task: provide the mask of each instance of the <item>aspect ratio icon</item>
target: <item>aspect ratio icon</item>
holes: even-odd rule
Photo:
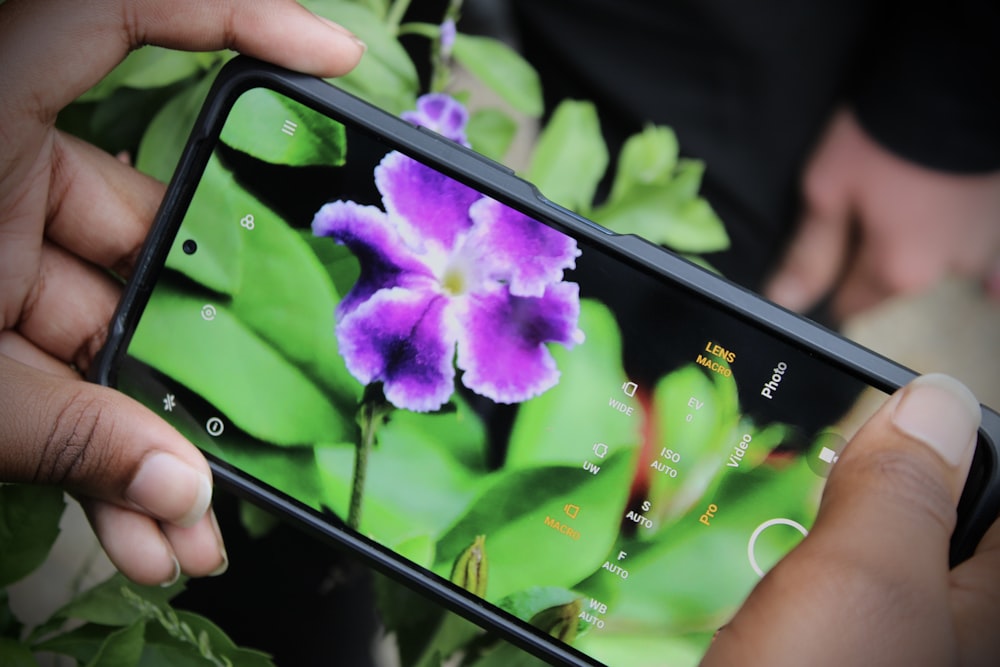
[[[604,443],[594,443],[593,448],[594,454],[599,458],[605,458],[608,452],[608,446]]]
[[[628,381],[622,384],[622,390],[627,396],[632,397],[634,396],[639,386],[634,382]]]

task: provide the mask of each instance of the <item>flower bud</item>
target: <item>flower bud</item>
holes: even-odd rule
[[[563,642],[569,644],[573,642],[577,635],[579,622],[578,618],[582,610],[582,600],[578,598],[569,603],[550,607],[539,612],[530,620],[531,624]]]
[[[485,597],[487,588],[488,572],[488,564],[485,546],[485,535],[479,535],[474,540],[472,544],[459,555],[454,564],[450,578],[451,582],[480,597]]]

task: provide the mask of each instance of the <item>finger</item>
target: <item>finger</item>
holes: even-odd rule
[[[120,286],[94,266],[83,263],[64,250],[51,244],[44,244],[41,256],[38,281],[23,306],[18,331],[38,347],[58,359],[76,365],[81,371],[86,372],[94,356],[105,341],[107,326],[113,314],[120,295]]]
[[[808,537],[764,579],[709,651],[705,664],[914,665],[952,664],[957,645],[949,610],[948,546],[955,519],[955,508],[971,459],[981,412],[972,394],[956,381],[938,374],[918,379],[894,395],[851,441],[830,476],[814,528]]]
[[[997,623],[1000,618],[1000,519],[987,532],[973,557],[957,567],[952,574],[952,607],[955,617],[955,626],[962,649],[960,664],[966,667],[989,667],[996,664],[997,657],[1000,653],[1000,636],[996,631]]]
[[[95,264],[112,270],[122,277],[129,277],[165,189],[163,184],[133,169],[116,158],[77,138],[57,132],[52,149],[52,171],[49,194],[46,235],[51,240],[74,254]]]
[[[113,564],[130,579],[144,585],[169,585],[176,581],[181,573],[191,576],[208,576],[222,574],[228,565],[228,559],[214,514],[210,509],[195,525],[186,528],[167,524],[161,525],[149,516],[108,503],[84,498],[81,502],[97,536]]]
[[[178,579],[181,573],[181,565],[170,544],[161,530],[156,520],[144,514],[109,503],[81,497],[81,503],[96,534],[110,560],[120,572],[130,579],[142,585],[170,585]]]
[[[232,49],[300,71],[321,76],[338,76],[354,68],[364,51],[364,46],[343,29],[318,18],[293,0],[253,0],[239,3],[225,0],[176,0],[166,3],[155,0],[104,0],[82,3],[71,0],[7,0],[0,13],[0,62],[8,63],[0,80],[7,100],[17,100],[26,106],[21,109],[25,116],[48,123],[58,111],[97,82],[132,49],[149,43],[184,50]]]
[[[825,296],[836,284],[849,258],[852,232],[850,210],[836,183],[826,183],[826,170],[807,174],[805,187],[807,210],[777,270],[764,289],[766,297],[793,311],[804,312]]]
[[[142,405],[118,392],[81,381],[67,381],[0,356],[0,432],[0,480],[60,485],[73,492],[141,512],[164,522],[186,525],[196,524],[206,512],[211,498],[211,473],[203,456],[175,430]]]
[[[4,356],[41,371],[69,380],[80,380],[80,375],[65,363],[44,352],[17,332],[10,330],[0,331],[0,355]]]
[[[183,573],[192,576],[215,576],[223,573],[228,568],[228,559],[219,527],[213,511],[209,510],[195,526],[185,527],[166,524],[162,527],[165,535],[178,559]]]

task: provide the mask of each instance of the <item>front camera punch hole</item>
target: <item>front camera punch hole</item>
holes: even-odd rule
[[[197,243],[192,239],[188,239],[183,242],[182,248],[185,254],[189,255],[193,255],[197,250]]]

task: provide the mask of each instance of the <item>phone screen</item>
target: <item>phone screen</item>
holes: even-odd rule
[[[253,88],[235,100],[190,201],[179,207],[180,222],[117,373],[117,385],[165,417],[218,462],[420,569],[551,635],[596,662],[618,667],[648,664],[694,665],[758,580],[810,530],[826,475],[849,437],[886,395],[825,361],[583,236],[571,236],[434,169],[358,127],[341,123],[272,90]]]

